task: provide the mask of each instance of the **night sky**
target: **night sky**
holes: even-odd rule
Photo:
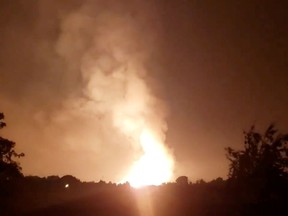
[[[86,94],[90,87],[89,76],[84,74],[81,67],[91,46],[95,47],[92,54],[108,71],[113,70],[106,43],[95,46],[94,41],[100,39],[106,42],[106,34],[114,43],[107,45],[125,47],[124,61],[130,62],[128,57],[140,59],[145,72],[137,73],[150,89],[149,93],[158,100],[153,108],[156,112],[155,116],[161,116],[161,131],[166,133],[166,145],[172,149],[175,160],[175,176],[186,175],[192,180],[203,178],[209,180],[219,176],[226,177],[228,170],[228,162],[225,156],[224,148],[228,146],[239,148],[243,145],[243,130],[250,128],[254,124],[261,132],[273,121],[281,131],[288,131],[288,74],[288,22],[287,3],[283,1],[227,1],[185,1],[159,0],[143,2],[139,0],[109,1],[27,0],[0,0],[0,111],[4,112],[7,126],[0,134],[17,142],[17,150],[26,154],[25,158],[21,159],[24,174],[45,176],[71,174],[83,180],[106,180],[117,181],[139,152],[128,144],[126,138],[122,138],[111,124],[109,115],[95,103],[90,106],[91,98]],[[150,116],[153,125],[159,125],[157,121]],[[98,112],[91,111],[95,105]],[[105,56],[103,62],[99,56]],[[125,37],[127,31],[129,36]]]

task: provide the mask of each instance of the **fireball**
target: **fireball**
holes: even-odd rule
[[[128,175],[124,180],[129,182],[132,187],[137,188],[149,185],[160,185],[168,181],[172,178],[173,170],[173,161],[171,156],[165,147],[163,143],[159,140],[157,140],[156,136],[150,130],[144,129],[141,134],[139,141],[141,145],[143,151],[143,155],[133,164]]]

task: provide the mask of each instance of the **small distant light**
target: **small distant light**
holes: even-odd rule
[[[69,188],[69,184],[67,184],[66,183],[65,188]]]

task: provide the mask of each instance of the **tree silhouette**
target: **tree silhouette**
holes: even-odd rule
[[[16,143],[0,136],[0,180],[7,180],[13,178],[20,177],[22,176],[21,169],[21,168],[18,162],[14,161],[14,158],[19,158],[24,156],[23,152],[19,154],[15,152],[14,148]],[[0,129],[4,129],[2,128],[6,126],[6,123],[2,120],[4,120],[4,114],[0,112]]]
[[[181,176],[176,179],[176,183],[180,185],[188,185],[189,184],[188,179],[188,177],[186,176]]]
[[[288,134],[280,134],[272,123],[267,129],[263,135],[255,131],[254,125],[248,132],[244,132],[245,137],[244,146],[244,150],[240,150],[238,151],[231,148],[230,147],[226,148],[227,156],[228,160],[230,161],[230,165],[228,177],[231,179],[243,180],[244,179],[260,179],[269,181],[272,180],[287,179],[288,169],[288,148],[287,144],[288,138]]]

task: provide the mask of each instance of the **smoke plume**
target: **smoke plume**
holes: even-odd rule
[[[157,147],[168,160],[167,175],[166,179],[171,177],[173,168],[173,160],[171,154],[164,144],[167,127],[165,120],[166,116],[166,110],[161,100],[155,97],[148,81],[152,73],[146,68],[157,46],[158,36],[160,28],[157,18],[157,10],[153,4],[142,1],[129,1],[100,0],[96,1],[86,1],[81,4],[75,1],[73,7],[69,8],[53,1],[44,1],[38,4],[38,10],[46,11],[31,28],[40,33],[47,27],[51,26],[53,32],[49,38],[37,38],[33,47],[33,56],[37,61],[34,70],[29,74],[30,78],[23,77],[29,83],[22,94],[23,114],[22,119],[26,121],[26,132],[19,133],[21,127],[12,130],[18,130],[18,135],[14,137],[24,151],[30,141],[33,147],[26,153],[27,157],[23,162],[23,167],[28,166],[27,173],[45,175],[70,173],[84,180],[93,180],[100,179],[116,181],[124,180],[133,164],[142,156],[145,151],[141,145],[141,138],[147,134],[155,141]],[[12,113],[16,102],[7,102],[4,107]],[[37,158],[37,165],[32,165],[32,157]],[[50,16],[56,16],[57,20],[47,21]],[[31,98],[38,103],[32,105],[28,102]],[[7,101],[8,95],[2,94],[3,101]],[[18,120],[11,118],[11,124]],[[45,173],[46,168],[51,171]]]

